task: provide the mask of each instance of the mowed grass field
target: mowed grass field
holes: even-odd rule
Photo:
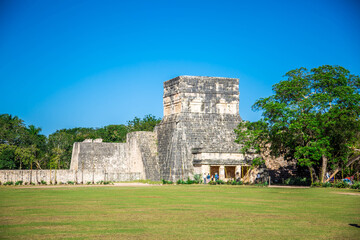
[[[267,188],[244,186],[226,186],[182,185],[176,186],[129,187],[54,187],[36,188],[0,187],[0,238],[5,239],[118,239],[360,239],[360,195],[346,195],[337,193],[360,193],[353,190],[315,188],[305,189]]]

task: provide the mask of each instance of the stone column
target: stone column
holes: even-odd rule
[[[224,165],[221,165],[219,169],[219,179],[224,180],[225,178],[225,169]]]

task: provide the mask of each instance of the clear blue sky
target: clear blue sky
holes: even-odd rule
[[[119,1],[101,0],[95,1],[58,0],[26,1],[0,0],[0,112],[20,116],[26,123],[41,127],[46,135],[63,128],[82,127],[100,127],[110,124],[120,124],[149,113],[162,118],[163,82],[179,75],[219,76],[240,78],[240,114],[244,119],[253,121],[260,118],[260,114],[251,111],[251,105],[259,98],[272,94],[271,86],[280,80],[287,71],[301,67],[311,68],[326,64],[343,66],[355,74],[360,75],[360,1],[303,0],[299,1],[210,1],[184,1]]]

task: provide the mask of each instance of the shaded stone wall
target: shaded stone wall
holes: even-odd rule
[[[127,135],[127,144],[129,149],[129,153],[128,158],[130,162],[130,169],[133,171],[138,171],[142,173],[142,179],[148,179],[156,181],[160,180],[160,176],[158,160],[157,145],[157,137],[156,132],[138,131],[140,132],[132,132]]]

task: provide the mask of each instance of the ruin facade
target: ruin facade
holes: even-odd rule
[[[236,137],[234,130],[241,121],[239,113],[239,79],[232,78],[189,76],[180,76],[164,82],[163,108],[164,112],[163,119],[153,132],[134,132],[128,133],[126,143],[107,143],[96,140],[90,140],[74,143],[70,169],[58,171],[54,170],[43,170],[35,171],[25,170],[21,172],[12,171],[4,172],[0,171],[0,182],[20,180],[34,182],[41,180],[48,182],[71,181],[82,183],[101,181],[125,181],[143,179],[158,180],[162,179],[174,181],[182,179],[192,178],[194,174],[208,174],[213,175],[218,174],[220,178],[224,180],[244,177],[248,171],[253,159],[253,155],[245,155],[240,153],[241,145],[234,142]]]
[[[194,174],[210,173],[212,175],[219,174],[220,179],[238,178],[246,174],[252,161],[252,156],[240,154],[240,145],[235,143],[235,135],[234,130],[241,121],[239,113],[239,79],[233,78],[186,76],[180,76],[164,82],[163,108],[164,114],[162,121],[152,132],[136,132],[128,134],[126,143],[106,143],[84,142],[74,144],[71,166],[70,170],[97,170],[102,169],[107,172],[116,172],[139,173],[141,179],[159,180],[164,179],[174,181],[182,179],[192,178]]]

